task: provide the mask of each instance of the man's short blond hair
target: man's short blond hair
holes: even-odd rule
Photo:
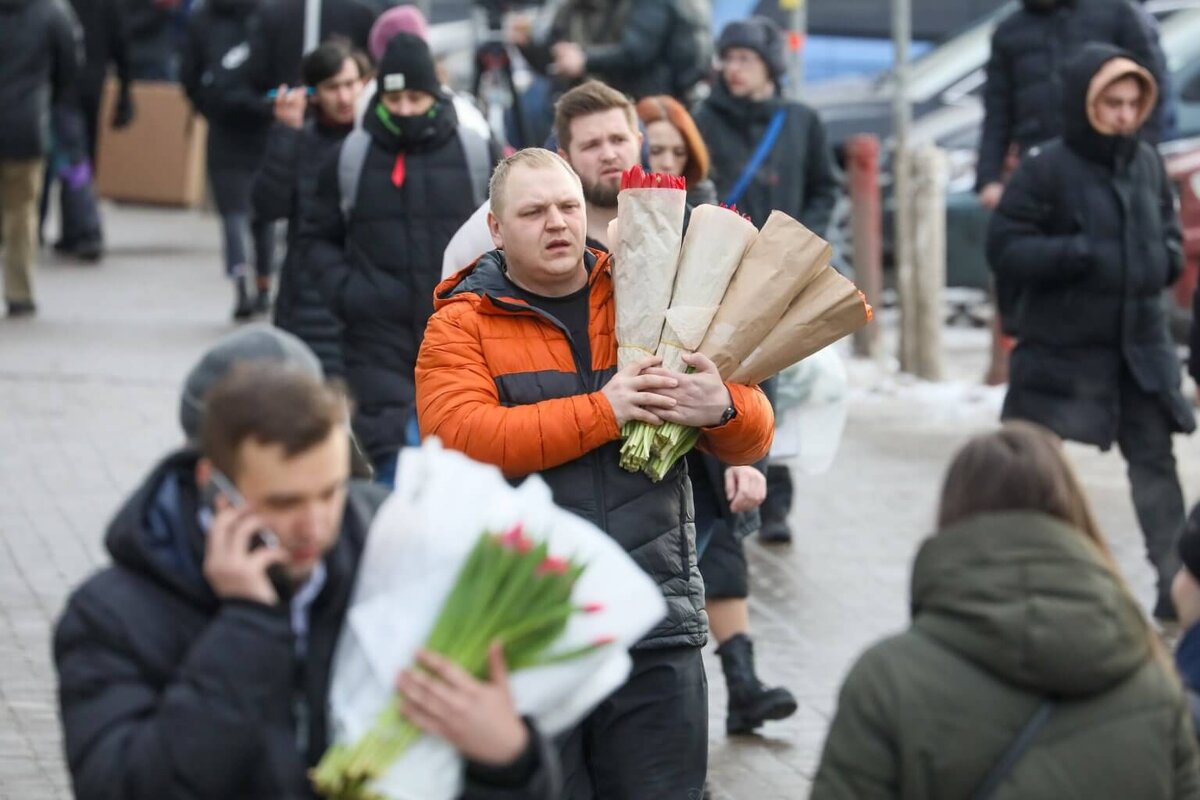
[[[580,179],[564,158],[552,151],[537,147],[530,147],[516,152],[501,161],[494,170],[489,183],[489,193],[491,210],[494,215],[500,216],[507,200],[505,195],[506,185],[510,172],[516,167],[521,166],[538,169],[561,168],[581,186]]]
[[[589,80],[563,94],[555,103],[554,132],[562,151],[568,152],[571,142],[571,124],[575,119],[619,108],[624,112],[632,132],[636,133],[638,129],[635,106],[628,96],[598,80]]]

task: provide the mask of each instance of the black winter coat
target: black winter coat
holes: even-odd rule
[[[778,97],[759,102],[734,97],[719,78],[710,97],[702,103],[694,118],[711,156],[710,176],[716,185],[720,201],[724,202],[756,150],[777,110],[786,107],[785,123],[770,154],[737,204],[739,211],[749,215],[756,226],[762,227],[772,210],[780,210],[796,219],[819,235],[824,236],[829,226],[839,187],[824,126],[816,112],[808,106]]]
[[[1087,120],[1085,99],[1091,78],[1102,65],[1123,52],[1106,45],[1089,45],[1064,79],[1064,136],[1030,153],[1015,172],[989,227],[987,249],[989,262],[998,282],[1010,283],[1019,294],[1015,314],[1018,343],[1012,355],[1009,386],[1003,416],[1037,421],[1065,438],[1109,448],[1116,436],[1119,375],[1126,368],[1144,391],[1159,395],[1178,432],[1195,429],[1192,411],[1179,392],[1180,369],[1168,331],[1162,300],[1163,290],[1179,276],[1183,263],[1180,232],[1172,191],[1155,148],[1137,139],[1099,135]]]
[[[310,119],[301,130],[297,130],[278,123],[271,129],[266,150],[252,188],[252,205],[257,218],[264,221],[288,220],[288,241],[287,254],[280,271],[278,289],[274,304],[273,322],[277,326],[297,336],[312,348],[320,360],[327,377],[343,377],[345,371],[341,349],[341,324],[332,313],[303,253],[300,230],[304,216],[310,213],[316,200],[319,170],[345,137],[350,129],[330,128]]]
[[[1002,21],[993,34],[984,95],[985,116],[977,167],[977,189],[1000,180],[1009,146],[1014,143],[1022,154],[1033,146],[1063,134],[1062,110],[1065,66],[1089,42],[1106,43],[1128,50],[1139,63],[1151,70],[1160,88],[1165,84],[1161,66],[1165,62],[1152,32],[1129,0],[1058,0],[1058,5],[1049,12],[1020,9]],[[1142,130],[1144,138],[1157,143],[1161,134],[1161,113],[1163,97],[1160,91],[1159,110]]]
[[[253,16],[260,6],[258,0],[204,0],[190,15],[179,78],[195,109],[208,120],[207,167],[210,172],[226,171],[253,172],[261,160],[271,122],[271,108],[247,84],[242,70],[250,55],[249,33]]]
[[[338,149],[330,154],[319,174],[316,202],[301,227],[309,272],[317,277],[331,312],[343,323],[342,349],[347,381],[355,401],[354,431],[373,462],[394,454],[405,441],[405,432],[415,408],[414,366],[427,321],[433,310],[433,292],[440,278],[442,256],[451,237],[476,209],[466,157],[456,132],[457,120],[452,104],[441,100],[436,115],[425,120],[428,128],[405,154],[403,185],[393,183],[399,153],[396,143],[373,132],[349,222],[343,216],[338,175]],[[376,99],[366,112],[369,122],[375,113]]]
[[[591,0],[574,0],[562,5],[544,41],[522,47],[522,53],[538,71],[546,73],[553,62],[552,45],[565,41],[580,43],[584,51],[586,76],[598,79],[636,99],[665,93],[685,100],[688,90],[704,77],[711,57],[711,39],[693,34],[710,27],[702,17],[704,3],[693,0],[645,0],[595,3]]]
[[[169,5],[149,0],[126,0],[130,60],[135,79],[144,80],[161,80],[169,77],[166,73],[174,60],[177,43],[173,27],[175,12]]]
[[[126,20],[124,5],[120,0],[71,0],[71,4],[79,20],[83,34],[85,56],[79,78],[80,93],[95,98],[100,97],[110,62],[115,67],[117,79],[123,84],[127,84],[131,79],[128,45],[128,24]]]
[[[50,111],[52,103],[72,96],[82,56],[80,34],[77,21],[71,7],[60,0],[0,0],[0,107],[3,111],[3,122],[0,126],[0,160],[25,160],[38,158],[46,154],[49,148]]]
[[[295,86],[301,85],[301,66],[304,37],[305,0],[264,0],[251,31],[251,55],[244,68],[247,82],[260,94],[284,84]],[[373,9],[357,0],[324,0],[321,6],[321,42],[333,36],[342,36],[364,53],[368,52],[369,33],[377,14]]]
[[[316,800],[305,776],[329,744],[327,711],[332,661],[370,521],[382,498],[378,486],[351,484],[340,539],[326,559],[327,582],[311,608],[305,661],[297,664],[288,610],[249,602],[219,602],[201,576],[203,537],[199,527],[194,453],[180,452],[165,459],[117,514],[105,538],[114,565],[93,576],[71,596],[55,631],[54,646],[66,756],[77,800]],[[552,759],[535,731],[530,750],[522,760],[532,765],[532,777],[517,790],[469,782],[465,797],[486,800],[551,799],[544,759]],[[296,715],[302,708],[307,715],[308,747],[299,752]],[[501,775],[468,765],[468,774]]]

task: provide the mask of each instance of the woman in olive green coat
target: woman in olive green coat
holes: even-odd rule
[[[1117,570],[1058,441],[1049,432],[1027,423],[1013,423],[967,444],[948,469],[936,534],[924,543],[913,566],[911,629],[874,645],[858,661],[845,681],[811,795],[812,800],[895,798],[906,800],[965,800],[987,796],[997,800],[1159,800],[1200,797],[1200,763],[1182,691],[1161,646]],[[1023,731],[1028,731],[1028,746],[1013,747]],[[995,767],[1017,749],[1009,769]],[[996,790],[980,792],[989,777]]]

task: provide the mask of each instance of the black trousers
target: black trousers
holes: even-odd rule
[[[1144,538],[1150,562],[1156,571],[1160,596],[1168,596],[1173,578],[1179,567],[1176,545],[1185,521],[1185,506],[1172,447],[1172,418],[1160,396],[1144,392],[1126,369],[1121,372],[1117,445],[1126,462],[1135,510]]]
[[[707,684],[701,652],[697,646],[632,652],[633,665],[629,680],[559,742],[564,778],[563,800],[701,800],[707,771],[708,723]]]

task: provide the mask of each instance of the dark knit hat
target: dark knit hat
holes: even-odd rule
[[[745,48],[756,52],[766,64],[772,80],[777,81],[785,74],[787,69],[784,36],[782,31],[776,23],[768,17],[754,16],[744,20],[738,20],[728,23],[722,31],[717,41],[717,53],[722,56],[730,48]]]
[[[406,90],[417,90],[425,92],[436,97],[441,95],[441,86],[437,77],[435,65],[428,44],[422,39],[410,33],[400,32],[394,35],[388,43],[378,67],[378,88],[381,93],[386,92]]]
[[[293,335],[263,322],[245,326],[222,338],[205,353],[185,378],[179,409],[180,423],[189,442],[195,443],[198,438],[204,411],[204,401],[209,390],[237,364],[256,361],[266,361],[291,366],[310,374],[315,378],[323,379],[323,370],[320,362],[307,344]]]
[[[1183,564],[1194,577],[1200,580],[1200,505],[1197,505],[1190,513],[1178,542],[1178,550],[1180,558]]]

